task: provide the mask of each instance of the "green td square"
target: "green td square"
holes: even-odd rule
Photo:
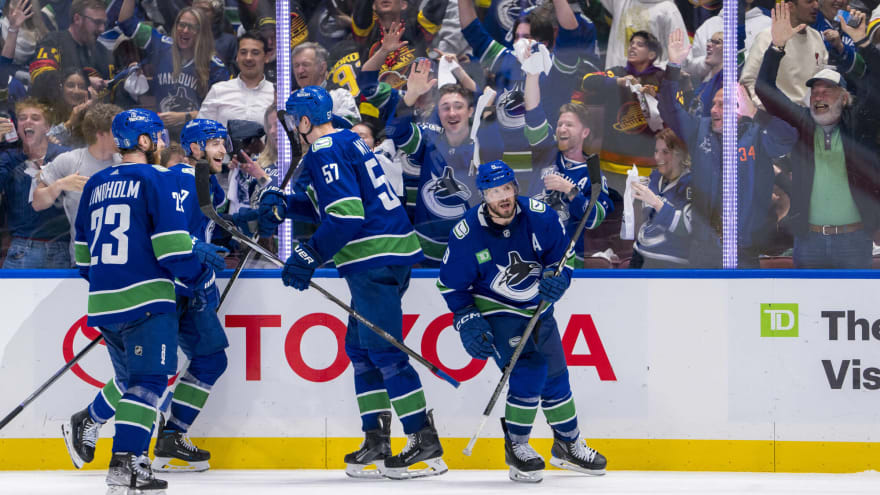
[[[476,258],[478,262],[478,264],[481,264],[487,262],[491,260],[491,256],[487,248],[483,250],[476,253]]]
[[[770,303],[768,304],[761,304],[761,337],[798,337],[798,304],[794,303]]]

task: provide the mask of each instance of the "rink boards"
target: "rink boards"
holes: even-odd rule
[[[591,445],[609,457],[609,469],[821,472],[853,472],[880,468],[880,360],[880,314],[872,272],[828,274],[812,279],[790,272],[685,273],[658,275],[583,271],[555,310],[569,364],[581,429]],[[343,454],[358,447],[361,437],[350,364],[342,348],[347,314],[314,291],[300,293],[283,287],[275,272],[247,272],[236,284],[221,314],[230,342],[228,367],[191,432],[199,445],[212,451],[212,466],[219,468],[341,468]],[[435,271],[416,272],[404,300],[406,344],[463,382],[457,390],[417,365],[452,468],[504,468],[499,421],[491,419],[470,458],[460,454],[501,374],[494,363],[473,360],[464,352],[434,281]],[[68,272],[19,273],[4,272],[0,281],[2,322],[0,339],[0,415],[5,415],[96,334],[85,323],[86,284]],[[60,422],[89,402],[112,371],[105,350],[99,347],[0,432],[0,469],[72,469],[60,435]],[[549,455],[551,433],[539,412],[532,439],[539,452]],[[94,468],[105,469],[113,430],[109,424],[102,431]],[[346,300],[347,286],[330,271],[316,281]],[[395,450],[404,444],[399,423],[394,421]],[[503,415],[503,399],[494,411]]]

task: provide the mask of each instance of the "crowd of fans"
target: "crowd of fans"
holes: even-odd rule
[[[721,1],[628,0],[290,0],[290,86],[322,85],[332,94],[334,126],[353,128],[375,152],[394,190],[404,201],[427,258],[423,266],[438,267],[452,226],[481,199],[474,181],[475,164],[502,158],[517,171],[518,191],[553,206],[570,230],[587,214],[587,229],[577,249],[579,267],[720,268],[724,213],[737,215],[738,267],[871,268],[880,212],[880,114],[876,112],[880,82],[880,9],[870,0],[741,0],[737,38],[739,80],[737,113],[737,210],[725,213],[722,183],[723,36]],[[70,229],[81,189],[91,174],[119,162],[109,130],[110,119],[120,109],[140,107],[157,111],[175,141],[185,123],[195,118],[215,119],[227,127],[232,142],[221,179],[229,202],[224,208],[242,229],[271,238],[254,213],[260,188],[280,182],[277,163],[275,3],[270,1],[204,0],[2,0],[0,86],[7,100],[0,112],[0,215],[4,268],[70,268]],[[597,162],[604,175],[595,209],[586,212],[592,189],[585,169]],[[162,164],[172,165],[186,158],[174,143],[162,153]],[[302,240],[315,230],[313,225],[294,223],[293,235]],[[308,184],[296,183],[294,189],[308,195]]]

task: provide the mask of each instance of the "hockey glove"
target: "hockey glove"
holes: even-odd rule
[[[261,222],[270,222],[277,225],[284,221],[286,213],[286,200],[284,192],[279,187],[271,186],[262,190],[259,197],[259,217]]]
[[[541,298],[551,304],[559,300],[570,285],[570,277],[564,274],[554,278],[555,269],[548,269],[543,272],[542,278],[539,284],[539,293]]]
[[[220,215],[225,219],[233,223],[241,233],[249,237],[253,237],[253,232],[250,227],[250,222],[259,220],[259,212],[260,211],[245,207],[241,207],[237,213]]]
[[[192,293],[189,304],[189,309],[196,312],[200,312],[209,310],[213,311],[217,309],[219,305],[219,292],[215,283],[215,275],[214,270],[211,266],[203,264],[203,272],[191,287]]]
[[[454,328],[459,332],[462,343],[467,353],[471,356],[478,359],[486,359],[494,354],[493,337],[492,329],[489,323],[480,313],[475,306],[469,306],[454,312]]]
[[[311,278],[315,270],[322,262],[317,253],[310,245],[303,243],[299,243],[295,247],[293,252],[286,261],[282,273],[282,280],[285,285],[301,291],[307,289]]]
[[[200,262],[212,268],[215,273],[221,272],[226,266],[224,256],[229,253],[228,249],[224,247],[214,245],[200,240],[194,239],[193,252]]]

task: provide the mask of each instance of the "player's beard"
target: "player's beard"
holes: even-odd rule
[[[151,142],[150,148],[144,151],[145,156],[148,164],[155,165],[160,165],[161,159],[160,154],[156,145],[155,142]]]
[[[491,204],[487,203],[486,205],[492,218],[502,219],[506,220],[512,218],[515,214],[516,210],[515,203],[511,197],[511,206],[508,213],[504,213],[498,210]]]

